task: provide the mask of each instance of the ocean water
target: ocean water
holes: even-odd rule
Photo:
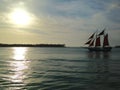
[[[35,47],[37,48],[21,47],[0,47],[0,90],[120,90],[120,49],[118,48],[113,48],[111,52],[90,52],[85,49],[81,48],[52,48],[41,48]]]

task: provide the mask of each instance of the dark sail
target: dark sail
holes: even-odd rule
[[[104,33],[105,29],[103,29],[103,31],[97,35],[104,35]]]
[[[101,46],[100,38],[99,35],[96,39],[95,47],[100,46]]]
[[[104,37],[103,46],[103,47],[108,46],[109,46],[108,35],[107,33]]]
[[[88,45],[90,46],[94,46],[94,40]]]
[[[90,44],[91,42],[91,40],[89,40],[89,41],[84,44]]]
[[[91,39],[93,38],[95,33],[94,33],[88,38]]]

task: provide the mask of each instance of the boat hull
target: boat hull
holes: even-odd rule
[[[112,47],[88,47],[88,50],[91,51],[111,51]]]

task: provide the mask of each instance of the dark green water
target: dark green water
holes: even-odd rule
[[[88,52],[87,50],[80,48],[33,48],[19,47],[16,47],[12,48],[0,48],[0,90],[120,90],[120,49],[114,49],[110,52]]]

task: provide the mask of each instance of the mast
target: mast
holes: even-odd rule
[[[103,47],[108,46],[109,46],[108,35],[107,33],[104,37],[103,46]]]

